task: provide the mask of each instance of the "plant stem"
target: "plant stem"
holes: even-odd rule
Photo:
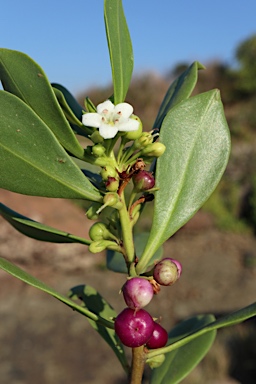
[[[132,351],[132,364],[131,371],[130,384],[141,384],[143,375],[145,362],[144,353],[144,346],[140,346],[142,347],[133,348]]]

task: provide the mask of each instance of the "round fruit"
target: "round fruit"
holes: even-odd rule
[[[133,178],[133,182],[135,187],[137,191],[145,191],[150,189],[154,187],[155,183],[155,180],[151,172],[145,171],[146,170],[142,170],[137,173],[134,174]]]
[[[124,345],[133,348],[145,345],[152,335],[154,330],[154,322],[150,314],[146,311],[142,309],[136,311],[130,308],[126,308],[115,318],[115,329],[116,333],[121,341]]]
[[[125,302],[126,302],[127,306],[133,309],[139,309],[147,305],[151,300],[154,294],[152,285],[150,283],[147,279],[138,277],[135,277],[128,280],[127,281],[124,285],[122,289],[123,294]]]
[[[162,285],[167,286],[174,284],[179,278],[181,274],[182,270],[181,264],[178,261],[171,258],[165,258],[155,265],[153,275],[158,284]]]
[[[146,346],[151,349],[153,349],[160,348],[165,346],[168,340],[168,334],[166,330],[158,323],[155,322],[154,324],[154,328],[153,333],[149,340],[147,341]]]

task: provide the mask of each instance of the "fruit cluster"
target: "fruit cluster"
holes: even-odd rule
[[[127,280],[122,289],[124,300],[127,306],[115,319],[115,331],[122,343],[127,346],[133,348],[144,345],[148,348],[153,349],[160,348],[166,345],[168,338],[168,333],[158,322],[154,320],[148,312],[143,309],[151,300],[155,292],[154,288],[157,284],[167,286],[174,284],[180,277],[182,270],[182,266],[178,261],[171,258],[165,258],[155,265],[153,272],[153,278],[149,279],[146,277],[134,277]]]

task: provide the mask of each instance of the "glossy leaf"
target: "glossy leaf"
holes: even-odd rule
[[[6,220],[17,230],[23,234],[29,237],[33,238],[37,240],[55,243],[79,243],[89,245],[91,241],[71,234],[63,231],[58,230],[30,219],[12,210],[0,202],[0,215]]]
[[[69,296],[73,299],[80,299],[83,303],[84,307],[102,317],[106,319],[111,319],[117,316],[116,312],[114,310],[98,292],[92,287],[88,285],[80,285],[71,289]],[[106,327],[92,320],[88,319],[93,328],[95,329],[108,344],[112,349],[121,363],[127,373],[128,370],[128,363],[127,363],[123,347],[116,335],[114,330]]]
[[[39,280],[20,268],[13,264],[3,258],[0,258],[0,268],[4,270],[13,276],[23,281],[28,284],[45,292],[59,300],[74,310],[82,314],[97,323],[109,328],[114,329],[114,323],[109,319],[104,318],[95,312],[90,311],[89,309],[79,305],[70,299],[61,294],[57,292],[46,284]]]
[[[76,164],[71,159],[52,133],[44,123],[22,100],[8,92],[0,91],[0,112],[1,116],[0,125],[1,138],[0,145],[0,172],[1,176],[0,181],[0,187],[11,191],[29,195],[52,197],[69,198],[78,199],[76,198],[86,199],[94,201],[102,201],[101,195],[83,174]]]
[[[122,273],[126,273],[127,275],[127,267],[123,256],[121,253],[112,251],[111,250],[107,250],[107,268],[115,272]],[[149,235],[149,233],[141,233],[134,236],[134,243],[137,257],[140,258],[140,257],[147,242]],[[160,247],[153,256],[151,260],[150,259],[150,264],[153,264],[154,261],[159,260],[162,258],[163,253],[163,249],[164,248]]]
[[[5,90],[15,95],[25,102],[42,120],[52,131],[62,145],[66,149],[75,156],[79,158],[83,158],[84,151],[67,121],[59,105],[52,88],[42,68],[29,57],[23,53],[17,51],[5,49],[0,49],[0,79]],[[37,130],[37,126],[33,129]]]
[[[114,105],[124,101],[130,84],[133,68],[133,53],[131,40],[124,13],[122,3],[122,1],[110,0],[104,0],[104,9],[105,25],[112,71],[113,84],[114,90]]]
[[[155,121],[153,128],[160,128],[162,124],[164,118],[170,109],[180,102],[188,98],[191,94],[197,82],[198,76],[198,70],[206,68],[198,62],[194,62],[191,66],[184,71],[171,85],[168,90],[164,98]]]
[[[230,137],[218,91],[215,90],[196,96],[176,105],[165,117],[160,134],[160,140],[166,147],[165,153],[157,160],[156,173],[156,185],[159,189],[155,194],[155,206],[152,226],[148,242],[137,267],[137,273],[143,272],[150,259],[159,247],[191,218],[209,197],[217,185],[226,167],[230,151]]]
[[[52,87],[56,97],[62,110],[70,124],[70,125],[74,132],[82,136],[88,137],[93,131],[82,124],[82,113],[83,109],[82,108],[70,92],[64,87],[59,84],[52,83]]]
[[[189,342],[185,345],[167,354],[164,363],[158,368],[153,370],[151,377],[150,384],[176,384],[180,382],[188,375],[203,358],[206,355],[213,343],[217,332],[213,330]],[[214,316],[210,315],[206,315],[204,316],[198,316],[185,321],[181,323],[170,332],[169,337],[168,344],[171,344],[177,340],[185,337],[190,333],[203,326],[214,321]]]

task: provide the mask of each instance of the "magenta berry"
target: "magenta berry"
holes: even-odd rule
[[[121,341],[124,345],[133,348],[145,345],[152,335],[154,330],[154,322],[150,314],[146,311],[142,309],[136,311],[130,308],[126,308],[115,318],[115,329],[116,333]]]
[[[133,182],[135,187],[137,191],[145,191],[150,189],[154,187],[155,183],[155,180],[152,174],[152,173],[149,172],[144,170],[142,170],[137,173],[134,174],[133,178]]]
[[[125,302],[126,302],[127,306],[133,309],[139,309],[146,306],[151,300],[154,294],[152,285],[150,283],[147,279],[138,277],[135,277],[128,280],[127,280],[122,289],[123,294]]]
[[[177,260],[170,258],[165,258],[155,265],[153,275],[158,284],[162,285],[167,286],[174,284],[179,278],[181,274],[182,270],[182,266],[181,265]]]
[[[146,346],[151,349],[155,349],[160,348],[165,346],[168,340],[168,334],[166,330],[158,323],[155,322],[154,324],[154,328],[153,333],[149,340],[147,341]]]

